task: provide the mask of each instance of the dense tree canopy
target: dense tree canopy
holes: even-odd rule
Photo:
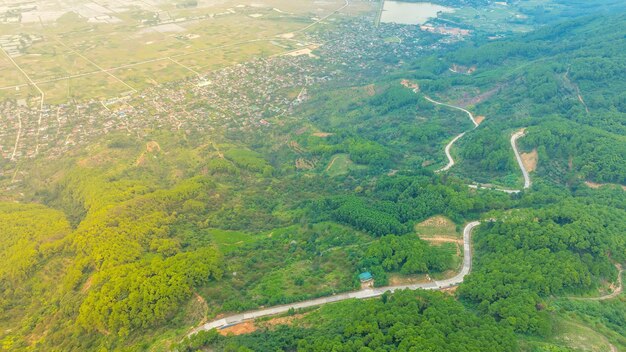
[[[519,211],[506,215],[502,214],[499,221],[486,223],[475,236],[476,260],[473,271],[460,289],[460,297],[476,304],[478,309],[497,318],[521,332],[549,334],[549,319],[543,308],[545,298],[551,295],[584,291],[597,286],[598,280],[606,276],[615,280],[615,269],[607,256],[621,262],[626,252],[626,240],[622,234],[626,231],[625,212],[601,206],[583,206],[579,203],[566,201],[544,209]]]
[[[0,203],[0,347],[9,350],[197,350],[206,347],[230,351],[517,351],[517,340],[548,341],[562,315],[593,322],[595,328],[624,335],[624,296],[609,302],[570,301],[562,296],[593,295],[616,281],[615,263],[626,263],[626,192],[618,185],[585,185],[585,181],[626,185],[626,95],[624,87],[626,16],[618,14],[601,18],[577,18],[526,33],[492,37],[478,33],[433,54],[429,34],[417,42],[425,54],[401,65],[389,52],[390,76],[363,75],[346,85],[311,87],[308,100],[272,120],[267,128],[244,132],[229,128],[221,133],[147,130],[138,135],[113,135],[53,162],[38,159],[18,166],[31,172],[22,189],[17,188]],[[471,273],[455,293],[401,292],[370,300],[335,303],[292,319],[290,326],[267,327],[243,336],[221,337],[216,331],[204,332],[177,344],[191,327],[222,315],[360,289],[359,272],[372,271],[377,286],[387,285],[387,277],[430,273],[443,276],[460,264],[455,245],[431,246],[416,235],[415,225],[437,214],[451,219],[457,234],[468,221],[481,220],[473,235],[474,260]],[[512,132],[526,127],[526,136],[518,141],[523,152],[537,151],[538,158],[532,188],[516,194],[467,187],[476,182],[519,187],[521,174],[509,142]],[[465,113],[426,101],[425,95],[460,106],[486,118],[475,130]],[[449,172],[433,173],[447,162],[443,147],[460,132],[467,132],[450,151],[457,162]],[[449,69],[453,64],[477,67],[473,74],[457,74]],[[483,0],[445,0],[446,4],[481,4]],[[159,140],[159,150],[146,151],[147,138]],[[401,84],[405,79],[420,86],[414,90]],[[552,10],[525,10],[552,17]],[[611,343],[626,343],[609,334]],[[577,1],[573,9],[590,6]]]
[[[186,349],[194,350],[205,343],[212,345],[218,349],[248,351],[287,350],[312,351],[462,351],[517,351],[517,345],[511,330],[495,323],[493,319],[479,317],[468,311],[457,301],[440,293],[403,291],[377,299],[361,301],[349,301],[326,306],[306,317],[294,327],[283,327],[225,339],[206,333],[183,342],[178,348],[179,352]]]

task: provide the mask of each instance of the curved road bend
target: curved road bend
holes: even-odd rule
[[[525,136],[525,131],[526,130],[522,129],[512,135],[510,140],[512,148],[514,152],[517,162],[524,178],[524,182],[523,189],[527,189],[531,187],[532,184],[528,170],[525,167],[523,163],[516,143],[519,138]],[[472,184],[467,186],[474,189],[491,189],[510,194],[514,194],[519,193],[523,190],[513,189],[495,188],[477,184]]]
[[[465,276],[470,272],[472,263],[471,240],[471,235],[474,228],[481,224],[478,220],[466,225],[463,231],[464,254],[462,267],[459,273],[453,277],[449,279],[409,285],[390,286],[364,289],[357,291],[343,293],[295,303],[277,306],[242,313],[225,317],[212,321],[206,323],[192,330],[188,335],[189,336],[204,330],[218,329],[237,324],[246,321],[287,312],[291,309],[298,309],[322,305],[334,302],[351,299],[363,299],[380,296],[386,292],[393,292],[397,290],[407,289],[414,290],[418,289],[433,290],[438,290],[455,286],[463,282]]]
[[[455,162],[451,155],[450,150],[452,146],[456,141],[462,137],[463,137],[466,132],[463,132],[455,137],[454,139],[447,144],[444,150],[446,155],[448,159],[448,164],[442,168],[438,170],[434,171],[437,172],[437,173],[447,171],[453,166],[455,165]]]
[[[404,289],[417,290],[415,289],[438,290],[455,286],[463,282],[465,276],[470,272],[472,263],[471,240],[471,234],[474,228],[481,224],[478,220],[466,225],[463,231],[464,254],[463,265],[460,272],[452,278],[444,280],[408,285],[389,286],[376,288],[369,288],[315,299],[236,314],[208,322],[192,330],[188,336],[204,330],[219,329],[240,323],[247,320],[284,313],[292,309],[299,309],[317,306],[349,299],[362,299],[380,296],[384,293]],[[516,143],[517,139],[525,135],[523,129],[512,135],[511,142],[516,158],[524,177],[524,189],[530,188],[531,184],[529,174],[522,162]],[[445,151],[449,161],[448,165],[438,171],[446,171],[454,165],[454,161],[450,153],[451,146],[466,133],[464,132],[457,136],[446,146]],[[435,104],[445,106],[466,112],[474,124],[474,129],[478,126],[472,114],[465,109],[435,101],[428,97],[424,97],[429,101]],[[517,193],[521,190],[496,189],[508,193]],[[468,185],[473,188],[488,188],[480,185]]]
[[[532,183],[529,174],[522,161],[521,156],[517,147],[517,140],[525,135],[525,129],[521,129],[512,135],[510,141],[518,164],[523,175],[524,181],[523,189],[529,189]],[[456,164],[450,153],[451,148],[456,141],[463,137],[466,132],[463,132],[455,137],[454,139],[447,144],[444,150],[448,160],[448,164],[442,168],[435,171],[436,173],[447,171]],[[463,111],[468,115],[474,125],[474,129],[479,126],[471,112],[463,108],[456,106],[436,101],[427,96],[423,97],[431,103]],[[497,188],[485,187],[485,186],[473,184],[468,186],[471,188],[478,189],[492,189],[511,194],[518,193],[522,190]]]
[[[469,117],[474,125],[474,128],[478,127],[479,124],[478,124],[473,115],[471,112],[463,108],[456,106],[436,101],[427,96],[424,96],[426,100],[437,105],[440,105],[459,110],[465,112]]]
[[[448,159],[448,164],[442,168],[435,171],[436,173],[447,171],[456,164],[450,153],[451,148],[456,141],[463,137],[466,132],[463,132],[455,137],[452,141],[447,144],[444,150],[446,155]],[[451,108],[465,112],[467,114],[474,125],[474,128],[477,128],[479,124],[477,122],[471,112],[463,108],[456,106],[436,101],[431,98],[427,96],[424,96],[425,99],[433,104],[445,106]]]

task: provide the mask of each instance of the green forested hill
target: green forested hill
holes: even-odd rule
[[[440,293],[403,291],[374,300],[354,301],[324,307],[300,319],[292,326],[284,326],[251,334],[228,338],[221,338],[210,332],[203,332],[188,345],[210,341],[218,350],[251,351],[296,350],[305,351],[408,351],[417,349],[435,351],[515,351],[518,347],[511,330],[498,325],[493,319],[480,318],[465,310],[461,304],[450,297]]]
[[[520,141],[528,151],[536,147],[539,152],[539,173],[561,182],[585,180],[603,183],[625,183],[626,167],[625,119],[626,109],[623,85],[626,69],[625,15],[612,16],[586,17],[543,28],[533,32],[504,40],[480,40],[463,45],[459,49],[445,55],[436,67],[427,62],[417,63],[417,78],[425,91],[454,98],[458,91],[471,92],[478,97],[469,104],[476,115],[486,115],[485,129],[460,141],[460,153],[471,178],[485,178],[482,170],[503,174],[510,172],[511,165],[497,162],[497,157],[509,147],[502,135],[488,133],[487,129],[530,127],[528,137]],[[444,71],[451,64],[477,67],[472,75],[455,75]],[[476,152],[486,145],[494,147],[488,154]],[[425,75],[424,70],[436,69],[440,76]]]
[[[588,188],[583,181],[626,185],[626,45],[626,16],[617,14],[600,18],[581,18],[496,40],[479,37],[397,67],[391,77],[375,77],[359,86],[311,89],[311,98],[286,117],[271,118],[271,127],[244,132],[199,133],[148,131],[146,136],[110,135],[55,162],[36,160],[19,164],[32,175],[0,207],[0,348],[12,351],[141,351],[145,350],[308,351],[574,351],[571,336],[583,335],[598,346],[626,347],[623,336],[626,306],[623,293],[608,301],[570,300],[604,295],[617,280],[617,265],[626,263],[626,193],[619,187]],[[251,334],[222,337],[212,330],[181,342],[192,327],[219,316],[358,289],[358,273],[372,271],[379,287],[394,278],[442,277],[457,269],[459,259],[455,243],[437,244],[418,238],[415,225],[438,214],[453,220],[457,235],[466,222],[480,218],[484,223],[474,234],[475,259],[471,273],[455,293],[401,292],[365,301],[347,301],[304,312],[291,312],[279,326],[264,325]],[[466,187],[468,182],[489,182],[517,187],[522,179],[509,142],[511,132],[524,127],[527,135],[520,140],[523,151],[537,150],[538,162],[531,189],[515,194]],[[464,113],[432,105],[424,95],[460,105],[486,118],[475,130]],[[451,152],[458,162],[448,173],[433,172],[447,162],[442,148],[456,135],[468,131]],[[448,70],[452,64],[477,67],[473,74],[456,74]],[[404,77],[420,85],[417,93],[402,85]]]
[[[414,198],[420,193],[421,211],[402,215],[388,190],[397,181],[389,180],[377,185],[361,184],[364,189],[376,188],[379,195],[389,194],[389,213],[382,218],[364,218],[351,213],[360,209],[349,202],[362,202],[374,197],[354,197],[346,187],[322,174],[267,171],[269,164],[262,149],[254,153],[243,145],[226,144],[209,146],[203,141],[181,147],[174,144],[176,136],[161,134],[158,150],[142,147],[138,140],[121,149],[114,137],[61,164],[37,165],[44,178],[30,181],[35,191],[29,204],[3,203],[0,226],[3,265],[1,273],[3,346],[11,350],[34,349],[90,350],[102,347],[114,349],[152,345],[156,336],[165,333],[173,337],[206,318],[227,311],[245,310],[263,305],[284,303],[356,288],[356,274],[363,269],[378,267],[385,258],[380,249],[398,242],[432,255],[421,265],[420,255],[411,260],[412,268],[405,264],[407,253],[394,255],[395,265],[386,265],[381,272],[438,273],[453,267],[454,250],[430,246],[415,236],[395,237],[387,226],[387,217],[398,223],[397,235],[405,235],[414,223],[443,210],[442,204],[433,209],[427,204],[429,197],[472,197],[475,202],[484,203],[491,195],[472,195],[459,185],[446,185],[433,176],[423,177],[413,187]],[[459,217],[473,210],[460,204],[449,213]],[[327,204],[343,204],[343,210],[332,211]],[[366,225],[360,226],[357,219],[367,219]],[[245,158],[246,162],[235,162],[230,159]],[[402,182],[417,182],[406,176]],[[252,163],[266,166],[262,168],[251,167]]]

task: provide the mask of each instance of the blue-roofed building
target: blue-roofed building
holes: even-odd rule
[[[368,282],[374,279],[371,273],[369,272],[364,272],[360,274],[359,275],[359,280],[363,283]]]

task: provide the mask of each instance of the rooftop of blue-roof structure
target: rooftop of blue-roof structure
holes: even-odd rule
[[[359,278],[361,281],[365,281],[369,280],[373,278],[372,274],[369,272],[364,272],[360,274],[359,273]]]

